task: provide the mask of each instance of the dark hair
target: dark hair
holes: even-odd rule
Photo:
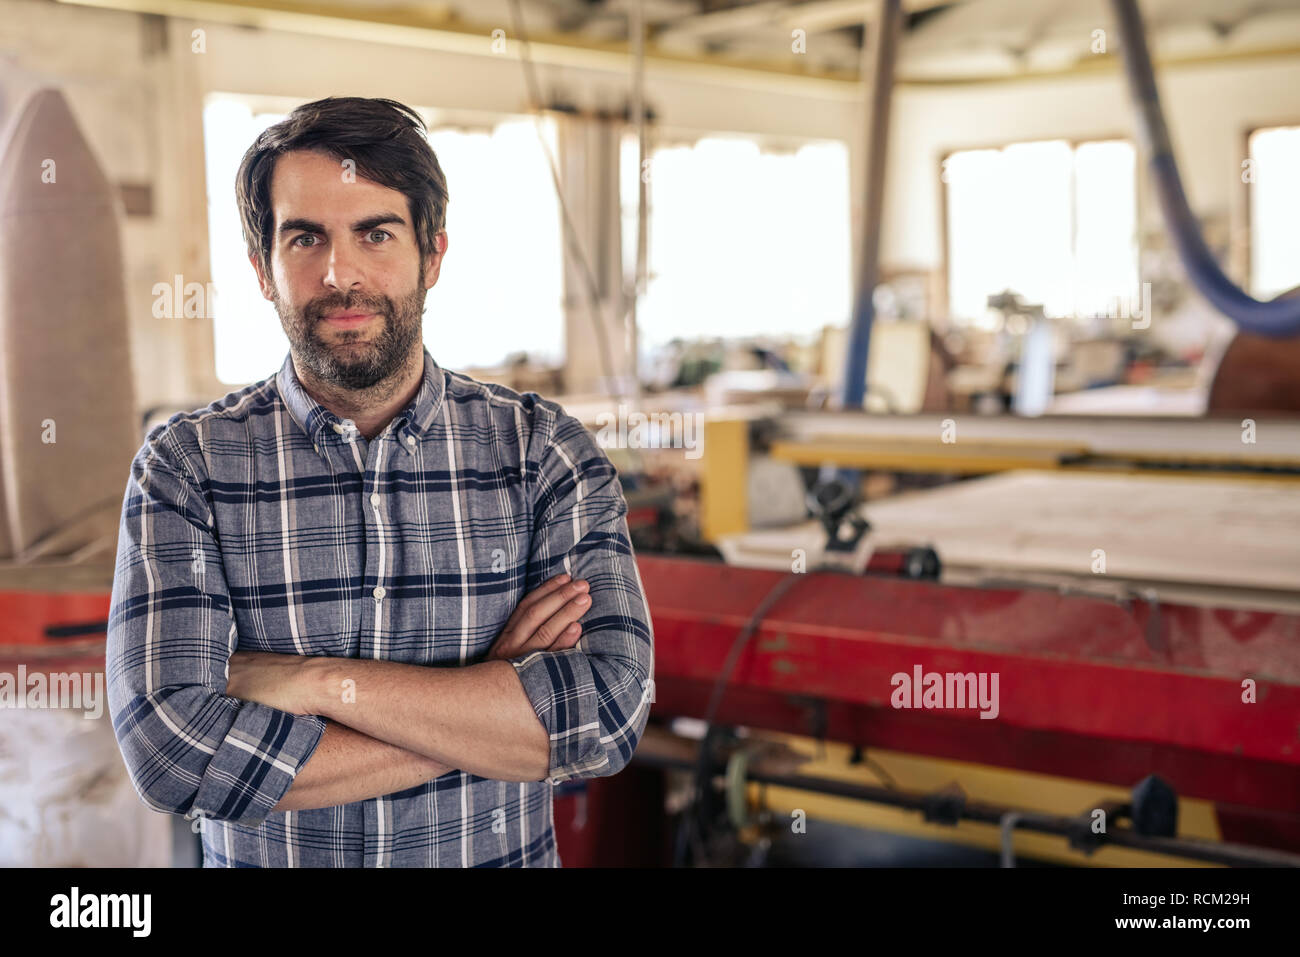
[[[285,119],[263,131],[245,153],[236,178],[236,196],[249,255],[258,256],[266,272],[270,272],[271,244],[274,225],[270,189],[277,157],[293,150],[314,150],[355,163],[356,174],[407,195],[422,265],[436,248],[434,236],[444,230],[448,192],[445,177],[436,156],[426,139],[427,127],[413,108],[386,98],[330,97],[296,107]]]

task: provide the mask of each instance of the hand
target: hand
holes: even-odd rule
[[[233,654],[229,660],[229,671],[226,695],[263,704],[292,714],[312,714],[307,671],[311,658],[303,655],[240,651]]]
[[[591,599],[587,593],[589,583],[580,579],[569,583],[570,576],[566,573],[554,577],[526,595],[517,606],[487,655],[487,660],[515,658],[534,651],[558,651],[574,647],[581,636],[581,625],[577,619],[590,608]]]

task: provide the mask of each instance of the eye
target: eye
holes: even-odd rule
[[[378,235],[388,237],[388,239],[393,238],[391,233],[382,229],[376,229],[369,232],[367,235],[371,237]],[[383,244],[383,242],[378,242],[377,244]]]
[[[297,237],[292,241],[291,245],[298,246],[301,248],[311,248],[308,246],[300,245],[300,241],[304,239],[311,239],[315,240],[317,238],[314,234],[306,233]],[[311,245],[312,246],[316,245],[315,241]]]

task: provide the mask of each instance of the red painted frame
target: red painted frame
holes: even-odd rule
[[[1182,795],[1272,812],[1300,825],[1300,757],[1300,616],[1175,605],[1123,604],[1035,589],[986,589],[811,571],[778,599],[741,654],[719,712],[722,721],[870,746],[1128,786],[1153,772],[1167,779]],[[704,717],[710,693],[736,635],[784,573],[733,567],[705,560],[640,555],[638,561],[656,632],[656,717]],[[996,720],[981,719],[976,711],[893,709],[891,676],[918,666],[927,672],[998,672],[1000,712]],[[1244,678],[1256,680],[1256,704],[1242,703]]]

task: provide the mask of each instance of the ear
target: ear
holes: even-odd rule
[[[436,283],[439,277],[442,260],[447,250],[449,242],[447,232],[441,231],[434,236],[435,249],[430,255],[424,274],[424,284],[427,289],[432,288]]]
[[[256,273],[262,294],[268,301],[274,301],[273,289],[273,285],[270,281],[269,277],[265,275],[261,264],[260,257],[249,253],[248,258]]]

